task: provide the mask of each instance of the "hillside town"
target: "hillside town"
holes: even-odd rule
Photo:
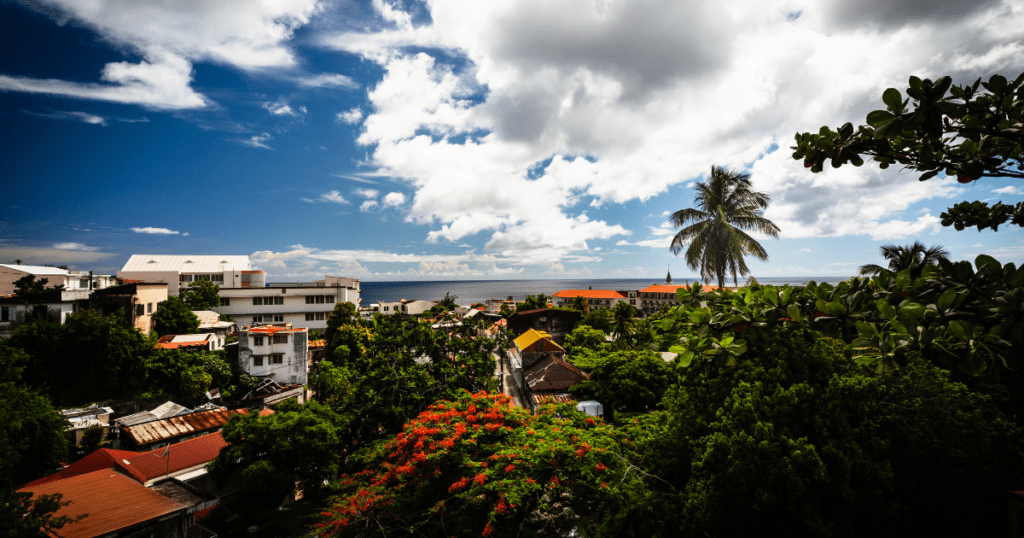
[[[531,296],[519,304],[511,297],[463,307],[450,299],[406,299],[361,305],[360,280],[329,275],[312,282],[271,282],[266,272],[252,269],[248,256],[192,255],[133,255],[117,275],[98,275],[45,266],[0,263],[0,338],[10,340],[23,327],[43,320],[64,325],[90,313],[112,318],[145,337],[159,353],[216,354],[249,383],[246,391],[205,385],[199,398],[170,391],[152,399],[107,399],[99,392],[83,392],[85,407],[59,409],[74,456],[23,485],[19,491],[38,495],[57,494],[89,515],[65,527],[66,536],[221,536],[253,526],[241,480],[214,481],[207,469],[229,443],[221,433],[233,416],[269,417],[281,404],[303,404],[310,400],[324,400],[322,362],[338,355],[330,348],[332,315],[345,311],[366,324],[380,317],[407,319],[436,333],[459,334],[487,342],[489,368],[482,379],[471,380],[474,387],[493,387],[513,405],[534,414],[545,403],[568,403],[590,416],[603,417],[606,411],[601,401],[583,398],[569,389],[591,378],[563,346],[590,313],[607,324],[613,311],[626,312],[631,321],[677,305],[677,291],[687,287],[673,284],[669,273],[664,283],[637,290],[558,290],[548,298]],[[183,310],[194,319],[191,332],[177,333],[160,322],[161,317],[185,302],[191,303],[202,289],[215,295],[202,310]],[[297,488],[271,504],[281,508],[302,500],[301,489]],[[414,358],[423,369],[431,368],[432,357],[425,355]],[[676,354],[663,352],[660,360],[671,362]],[[334,325],[334,346],[343,341]]]

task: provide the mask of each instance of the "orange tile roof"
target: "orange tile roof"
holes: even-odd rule
[[[638,291],[644,293],[668,293],[675,294],[678,289],[688,289],[688,286],[684,285],[652,285]]]
[[[92,472],[19,490],[37,495],[63,494],[63,500],[70,503],[56,511],[57,516],[73,516],[88,514],[83,520],[66,525],[59,532],[59,536],[67,538],[83,538],[105,535],[179,511],[184,511],[186,506],[172,500],[111,469]]]
[[[552,295],[552,297],[565,298],[569,298],[582,297],[590,299],[619,299],[627,297],[618,291],[610,290],[562,290]]]

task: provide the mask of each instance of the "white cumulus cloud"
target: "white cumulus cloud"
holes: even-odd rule
[[[178,235],[181,233],[178,231],[171,230],[167,228],[151,227],[132,227],[131,230],[136,233],[144,234],[163,235]]]

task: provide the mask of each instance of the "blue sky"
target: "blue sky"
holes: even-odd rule
[[[583,0],[509,0],[198,2],[153,0],[41,1],[0,4],[0,125],[5,180],[0,202],[0,262],[59,264],[113,274],[133,254],[247,254],[275,280],[307,279],[332,274],[376,280],[663,277],[667,266],[678,279],[694,274],[667,248],[673,232],[666,213],[692,205],[693,187],[715,164],[750,172],[755,188],[773,197],[766,214],[782,229],[781,239],[765,239],[769,262],[749,261],[755,276],[847,276],[864,263],[881,263],[880,244],[943,244],[959,260],[987,252],[1006,262],[1024,263],[1021,228],[959,233],[938,225],[938,214],[959,200],[1021,201],[1020,181],[986,180],[965,186],[943,178],[920,183],[909,173],[870,164],[811,174],[788,156],[794,132],[863,121],[886,87],[905,88],[907,77],[952,75],[959,84],[998,72],[1012,77],[1024,70],[1024,7],[1017,1],[864,2],[789,0],[710,2]]]

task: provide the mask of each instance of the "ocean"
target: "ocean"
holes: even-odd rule
[[[421,281],[361,282],[362,305],[367,306],[374,303],[398,301],[402,299],[415,300],[442,300],[447,293],[457,297],[455,303],[463,305],[482,303],[489,299],[503,299],[510,296],[517,301],[523,301],[527,295],[538,295],[542,293],[549,296],[561,290],[573,289],[638,290],[654,284],[663,284],[665,280],[639,279],[605,279],[577,280],[485,280],[463,281]],[[759,283],[777,285],[804,285],[811,281],[837,284],[851,277],[833,276],[817,277],[775,277],[757,278]],[[685,279],[674,279],[675,284],[685,284],[693,281]],[[747,279],[740,279],[738,284],[743,285]]]

